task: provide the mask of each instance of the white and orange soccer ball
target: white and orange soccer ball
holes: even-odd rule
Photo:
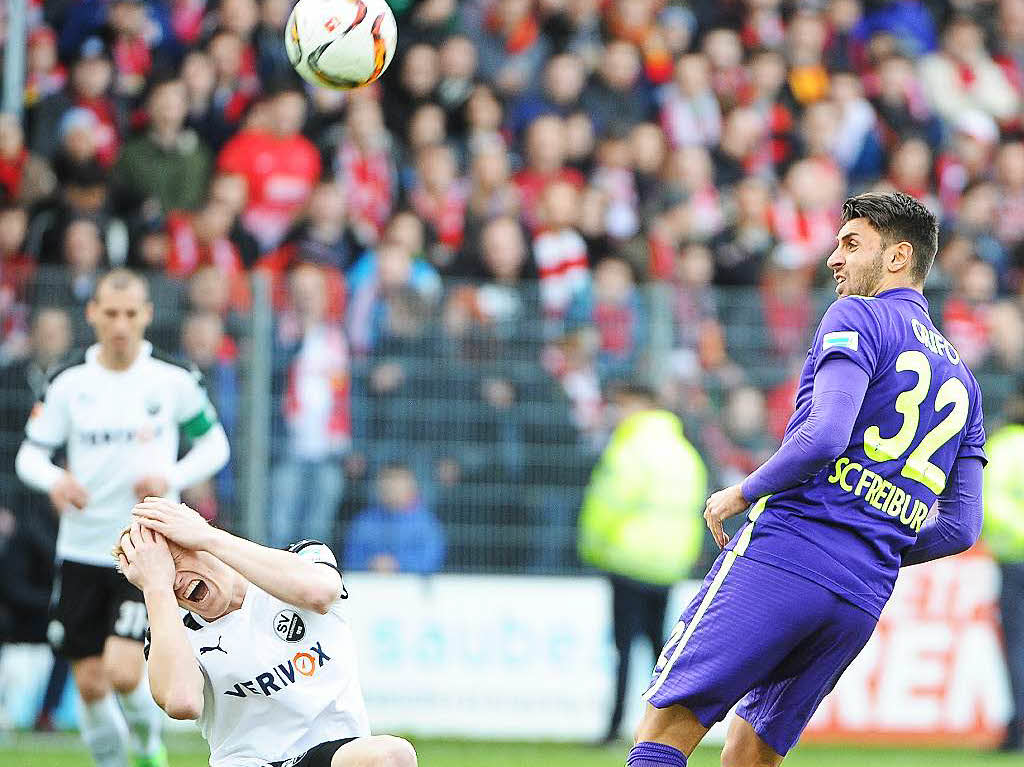
[[[291,64],[304,79],[317,86],[338,89],[356,88],[373,82],[385,71],[394,56],[397,40],[397,27],[393,13],[385,0],[299,0],[292,9],[285,31],[285,45]]]

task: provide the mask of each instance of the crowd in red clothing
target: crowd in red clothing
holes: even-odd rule
[[[291,4],[283,0],[35,0],[31,4],[24,118],[0,117],[0,356],[23,356],[30,308],[48,302],[80,305],[99,269],[122,262],[146,270],[171,304],[222,329],[221,358],[234,362],[241,319],[252,303],[248,272],[269,274],[275,311],[294,311],[291,275],[307,263],[322,271],[326,322],[356,360],[372,365],[408,334],[407,319],[431,317],[447,343],[422,347],[466,361],[524,355],[565,404],[586,452],[603,440],[602,389],[612,379],[654,369],[670,403],[684,415],[723,483],[749,470],[777,443],[791,407],[793,377],[830,289],[824,258],[832,248],[842,199],[865,190],[901,190],[922,199],[942,220],[941,248],[927,288],[934,315],[966,360],[992,385],[986,411],[998,418],[1003,397],[1019,387],[1024,337],[1024,0],[691,0],[394,0],[400,51],[378,85],[347,93],[309,88],[295,78],[283,50],[283,29]],[[481,397],[494,411],[536,393],[538,384],[503,371]],[[300,428],[301,388],[290,378],[282,418]],[[668,321],[670,339],[653,346],[651,328]],[[177,324],[163,328],[170,344],[179,345]],[[47,290],[32,276],[47,269]]]

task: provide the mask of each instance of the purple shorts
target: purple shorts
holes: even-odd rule
[[[704,727],[722,720],[737,702],[743,699],[737,711],[769,746],[783,756],[795,745],[814,712],[870,638],[877,619],[816,583],[778,568],[726,551],[717,559],[702,586],[677,623],[655,667],[652,683],[643,697],[658,709],[677,703],[691,710]]]

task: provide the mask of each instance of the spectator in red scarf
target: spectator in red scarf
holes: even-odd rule
[[[459,175],[456,160],[451,149],[443,144],[422,148],[417,158],[417,179],[409,194],[409,198],[414,211],[435,230],[441,246],[456,254],[462,247],[468,194],[468,181]]]
[[[260,88],[260,82],[255,76],[245,41],[235,33],[227,29],[221,29],[212,36],[206,48],[213,71],[212,112],[211,118],[213,127],[220,127],[222,133],[211,138],[211,145],[219,146],[240,126],[248,108],[256,98]],[[185,78],[190,79],[186,71]]]
[[[279,395],[280,413],[275,424],[272,451],[275,459],[271,479],[272,496],[269,535],[272,545],[283,547],[304,536],[323,541],[333,540],[333,528],[344,491],[344,475],[340,461],[352,445],[350,358],[348,345],[340,324],[329,320],[327,314],[327,289],[322,270],[314,265],[301,265],[289,277],[290,307],[278,318],[274,347],[275,387]]]
[[[362,245],[376,244],[393,208],[397,170],[395,163],[391,136],[385,127],[380,105],[373,97],[364,95],[350,100],[344,136],[337,149],[335,172],[343,180],[347,196],[346,205],[354,234]]]
[[[963,192],[973,182],[989,176],[994,151],[999,141],[999,128],[991,116],[979,110],[968,109],[959,115],[953,125],[953,137],[946,150],[937,158],[935,170],[938,194],[944,216],[956,215]]]
[[[167,218],[167,229],[170,240],[170,250],[165,268],[169,275],[182,279],[189,277],[202,267],[211,266],[216,268],[225,282],[230,286],[231,304],[236,311],[242,311],[249,307],[248,283],[238,251],[229,236],[232,217],[230,209],[224,204],[214,200],[210,200],[196,212],[173,211]]]
[[[834,235],[837,227],[839,207],[844,191],[845,179],[833,165],[808,160],[801,160],[793,165],[786,174],[783,187],[772,208],[772,219],[774,232],[779,240],[795,248],[789,255],[801,254],[802,266],[815,264],[822,253],[828,253],[834,246]]]
[[[545,115],[535,119],[527,130],[525,146],[526,152],[526,166],[514,176],[521,198],[523,220],[529,230],[535,233],[539,226],[538,209],[541,195],[550,183],[560,180],[568,182],[581,189],[584,182],[582,174],[576,170],[565,166],[565,125],[562,119],[554,115]]]
[[[950,21],[943,33],[941,50],[925,57],[921,62],[919,69],[923,85],[930,101],[940,116],[953,124],[965,111],[978,110],[998,121],[1011,119],[1019,107],[1020,99],[1002,70],[991,57],[985,47],[983,30],[969,16],[957,15]]]
[[[550,43],[541,30],[534,12],[534,0],[497,0],[488,6],[485,18],[481,19],[469,13],[463,15],[463,30],[475,43],[478,55],[478,72],[486,80],[494,83],[500,93],[507,95],[523,93],[536,87],[543,64],[550,55]]]
[[[646,349],[646,317],[631,266],[624,258],[606,257],[595,267],[591,286],[574,298],[567,312],[566,324],[570,328],[593,326],[598,334],[597,369],[602,386],[612,380],[626,378],[641,365]]]
[[[744,51],[739,34],[734,30],[726,28],[718,28],[710,31],[704,37],[701,48],[710,68],[710,84],[723,109],[727,111],[738,104],[742,94],[746,88],[750,76],[749,69],[744,66]]]
[[[248,189],[247,205],[242,217],[243,226],[257,239],[263,251],[268,251],[279,244],[302,210],[322,172],[319,151],[301,132],[306,113],[306,101],[302,91],[289,86],[270,98],[266,105],[268,124],[266,129],[258,127],[246,128],[229,141],[221,151],[217,163],[219,171],[240,174],[246,178]]]
[[[712,146],[718,143],[721,131],[721,107],[711,87],[709,62],[703,53],[693,53],[682,56],[675,66],[674,80],[662,88],[658,95],[661,103],[660,120],[670,143],[673,147],[694,143]]]
[[[767,141],[769,124],[764,115],[753,108],[745,107],[736,107],[725,117],[720,144],[712,150],[715,184],[720,188],[730,188],[750,174],[771,170],[774,161],[771,144]]]
[[[16,301],[20,302],[25,300],[30,282],[35,270],[35,262],[24,252],[24,243],[27,230],[28,218],[26,211],[23,207],[7,203],[0,207],[0,304],[7,305]]]
[[[587,245],[577,228],[580,214],[579,192],[571,182],[553,179],[545,188],[539,212],[541,227],[532,244],[534,257],[540,281],[539,286],[542,309],[546,318],[557,328],[574,298],[589,287],[590,273]]]
[[[29,152],[24,143],[24,136],[20,123],[13,114],[0,114],[0,200],[15,202],[29,206],[51,194],[57,184],[54,173],[43,159]]]
[[[148,22],[146,4],[138,0],[116,0],[110,4],[107,17],[107,25],[112,39],[111,51],[114,68],[114,92],[117,96],[128,99],[134,99],[142,94],[146,87],[146,81],[153,67],[153,59],[145,32]]]
[[[671,79],[673,66],[673,50],[660,27],[657,14],[663,4],[657,0],[613,0],[605,14],[605,19],[609,32],[613,37],[625,40],[635,45],[641,53],[644,76],[647,81],[654,84],[662,84]]]
[[[333,321],[340,321],[344,315],[346,299],[346,285],[343,272],[354,258],[355,245],[348,229],[344,193],[340,185],[332,181],[321,181],[313,191],[304,216],[288,234],[283,244],[266,256],[257,264],[257,268],[265,271],[271,277],[271,293],[274,309],[283,310],[288,304],[287,274],[302,265],[312,264],[320,267],[324,272],[328,299],[327,316]]]
[[[978,366],[990,352],[992,338],[992,328],[989,312],[996,296],[997,276],[994,267],[978,258],[969,262],[959,274],[955,284],[956,292],[945,304],[942,314],[942,325],[944,333],[968,366]]]

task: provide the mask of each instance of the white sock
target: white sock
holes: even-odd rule
[[[91,753],[97,767],[125,767],[128,738],[128,729],[123,715],[113,695],[109,694],[100,700],[90,703],[82,702],[80,708],[80,729],[83,739]]]
[[[144,668],[141,680],[135,689],[128,693],[118,693],[131,738],[131,744],[135,754],[147,756],[155,755],[161,746],[160,734],[163,714],[153,699],[149,688],[148,677]]]

